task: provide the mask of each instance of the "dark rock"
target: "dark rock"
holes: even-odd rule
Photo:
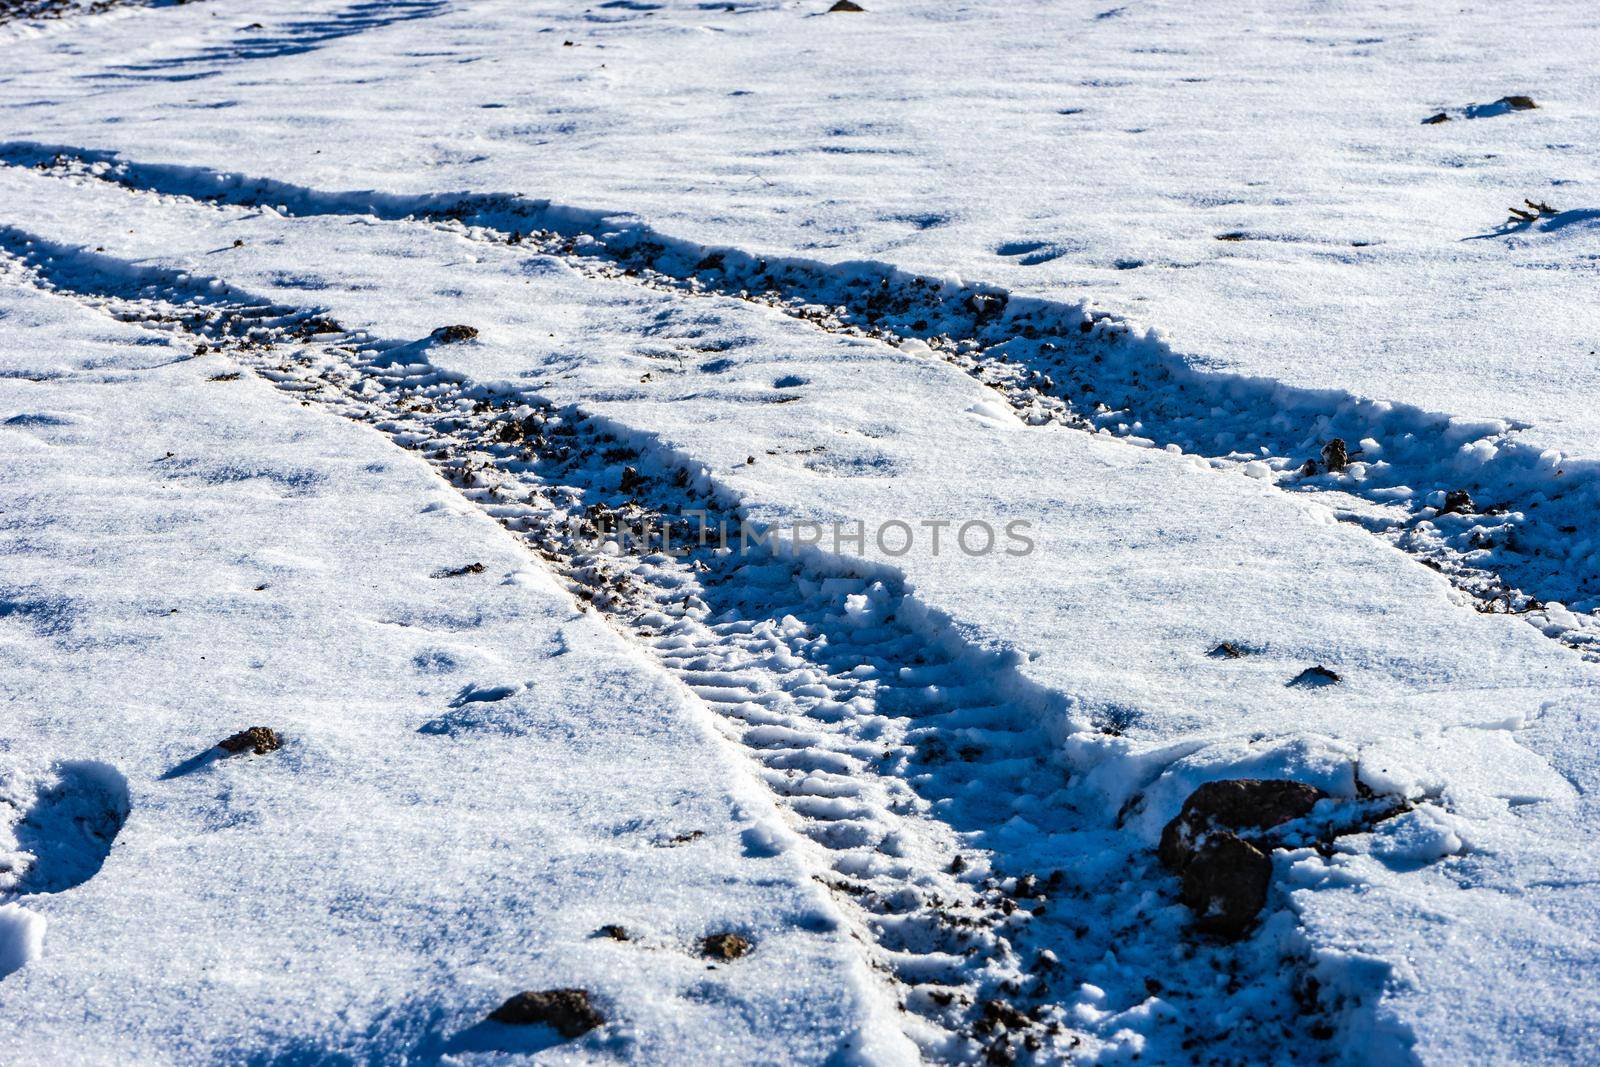
[[[1183,870],[1181,900],[1195,912],[1197,924],[1201,929],[1227,937],[1237,937],[1246,930],[1265,905],[1272,874],[1272,862],[1266,853],[1234,834],[1223,831],[1211,834],[1190,858]]]
[[[607,937],[615,941],[624,942],[631,940],[627,931],[623,926],[615,924],[608,924],[603,926],[597,931],[597,935]]]
[[[625,493],[631,493],[644,486],[645,480],[633,466],[626,466],[623,470],[620,481],[620,490]]]
[[[1232,642],[1225,641],[1218,644],[1209,654],[1213,658],[1237,659],[1246,655],[1245,651]]]
[[[864,8],[852,0],[837,0],[828,10],[829,13],[849,12],[865,12]]]
[[[555,1028],[564,1038],[575,1038],[603,1024],[606,1019],[591,1005],[587,990],[567,988],[535,992],[521,992],[508,999],[488,1016],[490,1020],[507,1025],[519,1025],[545,1024]]]
[[[440,343],[455,343],[469,341],[478,337],[479,332],[476,328],[466,325],[457,324],[445,326],[435,329],[430,336],[434,340]]]
[[[1344,440],[1336,437],[1327,442],[1321,451],[1323,462],[1329,472],[1338,472],[1344,470],[1348,464],[1348,453],[1346,444]]]
[[[218,747],[231,754],[237,754],[249,750],[258,755],[262,755],[280,748],[282,743],[279,735],[271,728],[260,726],[254,726],[231,735],[218,743]]]
[[[1316,459],[1307,459],[1300,469],[1300,474],[1304,477],[1314,477],[1320,472]]]
[[[1439,112],[1428,118],[1423,120],[1423,124],[1438,124],[1451,121],[1450,117],[1447,113]]]
[[[725,253],[719,252],[706,254],[695,266],[695,271],[704,271],[720,269],[724,266],[725,258]]]
[[[745,955],[752,949],[752,944],[747,938],[735,933],[722,933],[709,936],[702,940],[701,947],[703,954],[710,958],[725,961],[732,961]]]
[[[482,573],[485,569],[484,565],[479,561],[456,568],[448,569],[435,573],[434,578],[447,578]]]
[[[1299,674],[1287,684],[1292,687],[1309,688],[1319,688],[1340,683],[1342,679],[1338,673],[1321,665],[1317,665],[1306,669]]]
[[[1159,849],[1160,860],[1170,869],[1179,870],[1184,868],[1201,842],[1213,832],[1265,831],[1307,815],[1326,794],[1307,783],[1284,779],[1229,779],[1204,783],[1189,796],[1179,814],[1164,827]]]
[[[1476,506],[1469,493],[1464,490],[1447,491],[1444,504],[1438,514],[1473,514],[1476,510]]]
[[[1525,110],[1536,109],[1538,106],[1531,97],[1524,95],[1509,95],[1501,98],[1498,102],[1513,110]]]

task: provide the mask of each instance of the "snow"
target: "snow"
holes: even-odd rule
[[[0,1038],[54,1059],[283,1055],[470,1060],[496,1051],[669,1062],[969,1061],[999,1048],[1026,1060],[1312,1062],[1580,1061],[1597,1036],[1593,756],[1600,575],[1590,531],[1600,483],[1591,410],[1594,231],[1584,207],[1595,16],[1575,4],[1540,5],[1541,39],[1505,34],[1496,13],[1371,4],[1216,11],[1162,3],[945,6],[884,2],[852,16],[791,4],[304,4],[266,16],[229,3],[81,22],[82,32],[9,42],[0,151],[0,379],[10,551],[0,561],[10,721],[0,744],[0,845],[12,854],[0,921]],[[1275,884],[1259,925],[1238,944],[1199,939],[1152,847],[1199,784],[1233,778],[1296,778],[1328,793],[1313,823],[1274,856]],[[572,1045],[479,1021],[516,990],[588,987],[611,1022]],[[603,525],[615,517],[664,527],[696,513],[746,536],[671,557]],[[207,745],[258,722],[283,731],[283,751],[222,759]],[[696,941],[724,929],[752,937],[754,954],[706,972]],[[1553,216],[1491,232],[1520,195],[1558,202]],[[1538,109],[1466,108],[1527,91]],[[428,338],[451,322],[479,331],[464,344]],[[615,921],[640,943],[593,936]]]
[[[698,719],[689,697],[582,612],[495,527],[368,432],[281,400],[263,381],[220,381],[137,331],[46,296],[11,288],[0,325],[20,376],[1,381],[11,471],[6,483],[4,777],[0,828],[27,848],[4,890],[0,1045],[34,1062],[213,1060],[246,1047],[308,1057],[377,1060],[535,1048],[551,1040],[479,1023],[485,1013],[518,989],[570,983],[590,986],[613,1024],[583,1054],[662,1059],[691,1044],[721,1062],[894,1053],[894,1029],[874,1022],[887,1009],[843,937],[839,915],[795,858],[767,799]],[[90,856],[51,826],[125,776],[122,826]],[[251,724],[271,724],[286,740],[280,752],[215,759],[206,750],[220,737]],[[758,946],[749,958],[708,970],[693,943],[724,928],[745,932]],[[481,561],[483,573],[435,580],[434,569]],[[634,941],[618,944],[593,933],[608,922],[625,925]]]

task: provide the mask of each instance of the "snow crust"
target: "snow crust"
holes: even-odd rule
[[[0,1036],[48,1060],[213,1059],[241,1046],[305,1060],[545,1056],[743,1062],[970,1060],[984,1051],[922,987],[991,992],[1027,982],[1074,1039],[1044,1055],[1095,1061],[1475,1062],[1581,1062],[1596,1040],[1594,667],[1597,567],[1592,194],[1594,14],[1579,4],[1534,5],[1540,35],[1504,34],[1499,12],[1397,7],[883,3],[846,17],[795,4],[302,4],[263,15],[236,4],[160,10],[7,45],[0,174],[0,435],[10,453],[0,611],[8,721],[0,740]],[[698,557],[711,579],[650,556],[582,565],[685,600],[655,616],[570,597],[584,582],[519,542],[548,484],[470,435],[499,427],[492,400],[633,455],[580,457],[559,471],[576,500],[620,507],[627,464],[650,501],[699,505],[779,536],[751,561]],[[1198,784],[1233,777],[1297,778],[1331,794],[1327,816],[1384,798],[1397,812],[1324,847],[1279,851],[1268,912],[1241,946],[1198,945],[1150,848]],[[584,984],[615,1022],[573,1046],[479,1021],[516,990]],[[280,366],[159,316],[169,308],[339,325]],[[969,959],[921,941],[927,913],[1022,902],[1025,873],[1063,876],[1038,912],[994,921]],[[948,540],[967,521],[1026,524],[1033,551],[970,555]],[[920,538],[905,555],[796,533],[899,521]],[[221,759],[208,746],[258,721],[285,733],[279,753]],[[707,971],[697,939],[730,928],[753,938],[755,954]],[[1350,468],[1296,474],[1335,435],[1351,448]],[[414,389],[464,412],[431,418],[395,406]],[[1560,209],[1525,226],[1499,222],[1525,196]],[[859,291],[879,285],[907,303],[871,321]],[[428,451],[451,432],[486,474]],[[426,340],[455,321],[479,331],[466,345]],[[1538,109],[1470,108],[1527,91]],[[639,943],[593,936],[615,921]]]

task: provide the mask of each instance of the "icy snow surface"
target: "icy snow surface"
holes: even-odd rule
[[[1595,267],[1595,15],[1577,3],[1517,9],[1537,34],[1506,33],[1501,12],[1374,4],[1264,6],[871,3],[863,14],[780,3],[320,3],[273,9],[220,1],[81,21],[0,45],[0,435],[7,453],[0,587],[0,1045],[43,1061],[484,1061],[521,1055],[649,1062],[1583,1062],[1599,1040],[1594,720],[1600,709]],[[1300,779],[1329,794],[1276,867],[1262,920],[1237,943],[1198,934],[1153,846],[1197,785],[1233,777]],[[585,987],[608,1022],[576,1039],[481,1020],[517,990]],[[682,556],[605,540],[620,522],[685,525],[693,513],[775,538],[731,553],[679,536]],[[967,520],[1024,524],[1033,552],[969,556],[955,540]],[[279,751],[224,757],[212,744],[252,724],[282,732]],[[727,931],[754,942],[746,958],[707,964],[700,939]],[[871,534],[898,519],[916,536],[904,555]],[[1525,197],[1553,213],[1501,226]],[[1527,92],[1539,107],[1475,106]],[[866,527],[859,555],[832,531]]]

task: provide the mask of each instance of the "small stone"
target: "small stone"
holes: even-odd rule
[[[1450,116],[1444,112],[1439,112],[1423,120],[1423,124],[1440,124],[1446,122],[1451,121]]]
[[[620,479],[620,490],[625,493],[631,493],[644,486],[645,480],[633,466],[625,466]]]
[[[1512,110],[1526,110],[1535,109],[1539,106],[1528,95],[1509,95],[1501,98],[1500,102]]]
[[[1264,852],[1232,833],[1220,832],[1209,837],[1184,867],[1181,895],[1182,901],[1195,912],[1197,924],[1203,929],[1227,937],[1239,937],[1265,905],[1272,874],[1272,862]]]
[[[1327,442],[1321,451],[1322,458],[1325,466],[1331,472],[1343,471],[1348,466],[1348,453],[1345,441],[1341,438],[1336,437]]]
[[[709,936],[701,941],[702,954],[710,958],[725,961],[732,961],[745,955],[752,949],[752,943],[743,936],[733,933],[722,933]]]
[[[1464,490],[1453,490],[1446,493],[1444,504],[1438,514],[1473,514],[1476,510],[1476,506],[1469,493]]]
[[[853,0],[838,0],[828,9],[828,13],[859,12],[865,12],[864,8]]]
[[[434,340],[440,343],[458,343],[472,340],[478,337],[479,332],[476,328],[466,325],[457,324],[445,326],[435,329],[430,336]]]
[[[1321,665],[1317,665],[1306,669],[1299,674],[1287,684],[1292,687],[1311,688],[1318,688],[1338,684],[1343,680],[1338,673]]]
[[[1222,641],[1208,654],[1213,658],[1237,659],[1243,657],[1246,653],[1237,645],[1231,642]]]
[[[257,755],[263,755],[281,747],[281,737],[271,728],[260,726],[253,726],[229,736],[218,743],[218,747],[231,754],[238,754],[250,749]]]
[[[596,932],[600,936],[604,936],[616,941],[623,942],[631,940],[627,931],[623,926],[615,924],[608,924],[602,927]]]
[[[541,1023],[551,1026],[567,1039],[575,1038],[603,1024],[606,1019],[591,1005],[588,992],[582,989],[567,988],[535,992],[521,992],[508,999],[488,1016],[490,1020],[507,1025],[529,1025]]]

